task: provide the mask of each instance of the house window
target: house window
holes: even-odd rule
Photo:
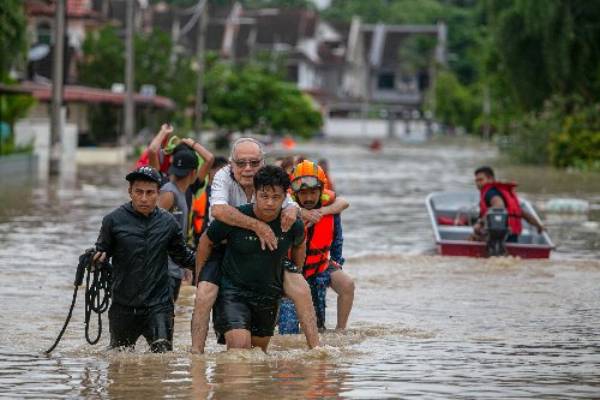
[[[37,33],[37,43],[39,44],[43,43],[44,44],[48,44],[48,46],[51,42],[52,32],[49,23],[45,22],[42,22],[37,25],[36,29]]]
[[[395,89],[395,77],[394,73],[390,73],[386,72],[387,73],[380,73],[378,76],[377,88],[379,89],[386,90],[391,90]]]

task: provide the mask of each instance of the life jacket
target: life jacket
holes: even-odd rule
[[[329,254],[334,235],[334,215],[327,215],[322,217],[318,223],[307,229],[307,243],[306,258],[303,270],[303,275],[307,279],[314,275],[324,272],[329,267]]]
[[[485,201],[485,197],[488,191],[494,188],[499,191],[503,199],[508,215],[508,224],[512,234],[519,235],[522,231],[522,225],[521,221],[522,213],[520,203],[515,191],[516,184],[512,183],[496,182],[485,184],[485,186],[480,190],[480,216],[484,218],[489,208]]]
[[[204,226],[206,222],[207,211],[208,207],[208,195],[206,190],[203,190],[201,194],[193,199],[192,206],[192,223],[193,231],[194,235],[200,235],[203,231]]]
[[[334,236],[334,222],[333,215],[327,215],[322,217],[320,221],[316,224],[307,229],[307,245],[306,258],[303,270],[303,274],[306,279],[312,276],[323,272],[329,267],[329,253]],[[335,192],[324,189],[321,195],[320,204],[321,207],[331,204],[335,201],[336,196]]]

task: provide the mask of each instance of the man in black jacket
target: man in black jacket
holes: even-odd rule
[[[173,327],[173,310],[174,306],[169,281],[167,256],[170,256],[177,264],[192,270],[195,266],[194,253],[186,247],[181,229],[172,215],[166,211],[157,207],[160,180],[160,176],[154,168],[146,166],[136,169],[125,177],[130,182],[129,191],[131,202],[124,204],[104,217],[96,246],[95,260],[104,260],[112,257],[113,270],[112,281],[112,303],[109,313],[110,347],[128,347],[133,348],[140,335],[144,336],[153,352],[163,352],[172,350],[171,335]]]

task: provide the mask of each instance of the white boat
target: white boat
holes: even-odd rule
[[[436,244],[441,255],[467,256],[474,257],[487,257],[487,243],[469,240],[469,236],[473,233],[473,224],[479,216],[479,193],[475,191],[468,191],[464,192],[435,192],[427,195],[426,204],[434,233]],[[523,231],[518,237],[518,242],[504,244],[509,255],[525,258],[549,258],[551,250],[555,247],[546,231],[538,233],[536,228],[522,218]],[[521,208],[539,219],[534,209],[527,200],[520,198]]]

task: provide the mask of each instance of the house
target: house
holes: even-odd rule
[[[245,9],[237,2],[229,5],[211,6],[205,36],[205,48],[234,63],[244,63],[265,52],[284,56],[286,62],[287,78],[313,97],[326,117],[361,118],[369,117],[386,121],[388,135],[394,136],[393,120],[421,118],[423,114],[424,94],[435,80],[435,64],[445,64],[447,27],[444,23],[433,25],[401,25],[365,24],[355,17],[351,23],[341,24],[323,21],[314,10],[283,8]],[[195,6],[187,8],[176,8],[164,2],[151,3],[139,13],[139,30],[159,29],[170,33],[177,46],[177,53],[196,54],[199,35],[199,20],[203,10]],[[94,10],[115,21],[124,21],[124,0],[94,0]],[[418,62],[409,59],[411,47],[424,41],[427,45],[420,53]]]

